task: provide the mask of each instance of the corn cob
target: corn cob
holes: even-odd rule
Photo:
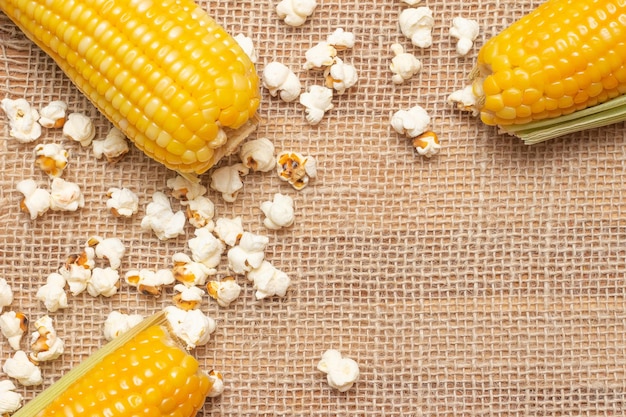
[[[192,0],[132,0],[128,1],[100,0],[0,0],[0,9],[35,43],[44,50],[102,113],[146,154],[169,168],[181,173],[202,174],[225,154],[231,152],[256,126],[255,114],[260,102],[259,81],[253,64],[235,40]]]
[[[626,119],[626,5],[623,0],[548,0],[485,43],[478,53],[477,63],[470,77],[475,104],[469,107],[488,125],[497,125],[504,131],[519,136],[529,144],[592,127],[602,126]]]
[[[51,417],[55,416],[72,417],[82,416],[87,417],[158,416],[194,417],[203,404],[212,384],[208,376],[198,369],[198,362],[178,345],[165,326],[165,317],[162,312],[144,321],[106,345],[92,356],[72,370],[13,415],[13,417]]]

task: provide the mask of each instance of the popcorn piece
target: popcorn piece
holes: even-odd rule
[[[92,272],[91,278],[87,285],[87,291],[93,298],[101,295],[105,297],[110,297],[116,294],[120,286],[119,277],[119,272],[111,267],[103,268],[95,267]]]
[[[7,359],[3,366],[3,370],[9,377],[17,379],[19,383],[25,386],[32,386],[41,384],[43,381],[40,368],[30,361],[26,353],[19,349],[13,356],[12,358]]]
[[[231,248],[228,252],[227,255],[229,266],[236,274],[243,274],[254,268],[258,268],[264,260],[264,252],[266,247],[269,242],[269,237],[254,234],[249,232],[244,232],[241,237],[239,243]]]
[[[399,18],[399,25],[402,33],[411,40],[412,44],[421,48],[427,48],[431,46],[433,41],[432,36],[432,29],[434,25],[434,20],[432,10],[427,7],[420,7],[416,8],[407,8],[402,11]]]
[[[184,203],[197,197],[204,195],[207,191],[206,187],[198,183],[196,183],[180,175],[167,180],[167,187],[171,189],[171,195]]]
[[[48,105],[41,109],[40,114],[38,121],[41,126],[48,128],[62,128],[66,120],[66,114],[68,106],[65,102],[56,100],[57,101],[51,101]]]
[[[278,193],[275,193],[273,201],[266,201],[261,204],[261,209],[266,216],[263,223],[268,229],[277,230],[284,227],[288,227],[293,224],[295,219],[294,204],[293,199],[289,196]]]
[[[216,269],[207,267],[204,263],[193,261],[189,256],[183,253],[177,253],[173,255],[174,268],[173,266],[172,271],[175,280],[189,287],[199,285],[204,285],[208,276],[217,273]]]
[[[49,143],[47,144],[40,144],[35,147],[35,164],[50,177],[53,178],[60,177],[63,171],[66,167],[68,163],[69,153],[61,145],[53,143]]]
[[[191,251],[191,257],[194,261],[202,263],[208,268],[214,268],[219,264],[221,256],[225,249],[224,243],[213,235],[207,228],[198,228],[194,233],[196,237],[188,240],[188,246]]]
[[[31,107],[29,103],[24,99],[21,98],[14,100],[7,98],[0,100],[0,106],[7,115],[9,122],[9,135],[20,142],[25,143],[33,142],[39,138],[41,134],[41,125],[37,122],[39,118],[39,114],[37,110]]]
[[[474,117],[478,116],[480,112],[477,105],[477,98],[473,91],[472,85],[468,85],[462,89],[454,92],[449,95],[447,100],[449,104],[455,105],[459,110],[471,112]]]
[[[36,298],[44,303],[46,309],[50,312],[55,312],[60,309],[67,308],[68,306],[68,302],[67,295],[64,288],[66,284],[65,278],[60,273],[54,272],[49,274],[45,284],[39,288],[36,294]]]
[[[441,146],[440,141],[435,133],[431,131],[428,131],[413,139],[413,145],[418,153],[419,154],[428,158],[429,158],[435,155],[440,152]]]
[[[201,310],[195,309],[187,311],[181,309],[175,306],[167,306],[164,309],[168,321],[172,329],[174,334],[186,343],[186,348],[190,350],[198,346],[206,344],[210,338],[210,335],[216,330],[216,324],[214,320],[204,314]]]
[[[106,340],[110,341],[124,333],[125,333],[143,320],[143,316],[136,314],[127,314],[115,311],[111,311],[107,317],[104,323],[103,333]]]
[[[83,207],[85,203],[83,194],[78,184],[64,180],[61,178],[54,178],[51,184],[50,197],[50,209],[57,211],[75,211]]]
[[[284,181],[288,182],[297,190],[303,189],[309,182],[311,178],[315,178],[317,174],[316,163],[315,159],[311,156],[305,157],[301,154],[296,152],[286,151],[279,154],[277,160],[277,171],[280,178]]]
[[[251,38],[246,36],[242,34],[237,34],[234,38],[239,45],[250,59],[252,63],[256,63],[258,59],[258,56]]]
[[[10,305],[13,301],[13,292],[11,288],[7,282],[4,278],[0,278],[0,313],[3,308]]]
[[[88,245],[95,248],[95,254],[97,258],[102,258],[107,259],[111,268],[115,270],[119,269],[121,264],[121,260],[125,253],[126,249],[120,238],[109,238],[103,239],[100,237],[94,236],[88,240]]]
[[[14,350],[20,350],[20,343],[23,335],[26,331],[28,326],[28,320],[24,314],[25,313],[10,311],[0,315],[0,330],[5,337],[7,338],[10,345]]]
[[[174,290],[178,292],[174,297],[174,302],[175,306],[183,310],[188,311],[197,308],[201,302],[204,294],[204,292],[201,288],[194,286],[189,287],[183,284],[178,284],[174,286]]]
[[[122,157],[128,153],[130,149],[128,141],[123,133],[118,128],[112,127],[104,139],[98,140],[93,140],[92,144],[93,152],[97,159],[100,159],[104,156],[110,164],[119,161]]]
[[[268,89],[272,97],[279,95],[282,100],[286,102],[291,102],[298,98],[300,94],[302,86],[298,76],[284,64],[277,62],[271,62],[265,66],[262,73],[262,82],[264,87]]]
[[[334,63],[337,52],[336,48],[327,42],[320,42],[306,51],[305,54],[305,60],[304,69],[309,70],[320,70],[326,68]]]
[[[221,373],[214,370],[211,370],[208,375],[210,380],[212,384],[211,388],[207,394],[207,397],[214,398],[219,396],[223,393],[224,389],[223,376]]]
[[[314,125],[319,123],[327,111],[329,111],[335,107],[332,103],[333,94],[333,90],[323,86],[314,85],[309,87],[308,92],[303,93],[300,95],[299,102],[305,107],[306,115],[306,119],[309,124]]]
[[[84,147],[91,145],[96,133],[92,120],[87,116],[81,113],[70,113],[63,127],[63,134],[70,139],[80,143]]]
[[[214,204],[210,199],[204,196],[199,196],[189,200],[187,205],[186,214],[190,224],[197,228],[201,228],[205,227],[211,231],[214,227],[213,218],[215,213]]]
[[[391,125],[397,133],[406,135],[412,138],[419,136],[426,131],[430,122],[430,117],[424,108],[417,105],[407,110],[400,110],[394,113],[391,119]]]
[[[275,168],[276,162],[275,155],[274,157],[275,148],[273,144],[269,139],[263,137],[256,139],[247,141],[241,146],[239,154],[241,160],[244,165],[254,171],[268,172]]]
[[[396,43],[397,44],[392,44],[391,49],[395,56],[392,60],[390,68],[393,73],[392,80],[395,84],[400,84],[409,79],[419,72],[422,66],[421,61],[412,54],[406,53],[401,45]]]
[[[332,34],[327,37],[327,43],[334,47],[338,51],[340,51],[351,48],[355,45],[355,36],[352,32],[348,32],[341,28],[337,28]]]
[[[279,18],[284,20],[287,25],[294,26],[300,26],[304,24],[308,17],[312,15],[317,5],[316,0],[281,0],[276,7],[276,11]]]
[[[420,0],[403,0],[403,2],[411,6],[414,6],[420,3],[422,1]]]
[[[224,278],[220,281],[210,281],[207,285],[207,289],[209,296],[216,300],[218,304],[223,307],[227,307],[240,296],[241,286],[236,281],[234,277],[230,276]]]
[[[468,54],[469,50],[473,47],[474,40],[479,36],[479,25],[477,21],[461,17],[455,17],[450,30],[450,35],[458,40],[456,46],[456,50],[458,54],[463,56]]]
[[[79,255],[73,255],[69,257],[64,266],[59,269],[59,272],[65,279],[69,287],[70,293],[75,296],[81,293],[86,289],[91,277],[92,270],[95,265],[95,252],[93,248],[88,247]]]
[[[36,362],[49,361],[58,358],[64,351],[64,341],[58,337],[54,328],[52,320],[49,316],[46,315],[37,320],[34,324],[37,331],[32,333],[31,340],[31,347],[32,351],[29,356],[32,361]]]
[[[46,190],[37,187],[37,185],[35,181],[31,179],[27,179],[19,182],[16,187],[18,191],[22,193],[24,197],[20,203],[21,210],[29,213],[31,220],[33,220],[47,212],[50,209],[51,201],[50,193]]]
[[[141,294],[159,297],[161,294],[163,286],[172,284],[175,280],[174,276],[171,270],[167,269],[161,269],[156,271],[152,271],[147,269],[142,269],[138,270],[131,270],[126,272],[125,277],[126,283],[137,288]]]
[[[16,387],[11,380],[2,380],[0,383],[0,415],[5,416],[13,413],[21,408],[23,399],[22,395],[15,391]]]
[[[324,74],[326,82],[326,87],[334,89],[339,94],[343,94],[348,89],[356,84],[358,80],[357,72],[355,67],[349,64],[345,64],[340,58],[335,58],[335,62],[331,66],[326,68]]]
[[[249,168],[242,163],[238,163],[233,165],[221,167],[215,170],[212,175],[210,187],[216,191],[220,192],[224,200],[228,202],[234,202],[236,199],[239,192],[243,187],[242,177],[243,177],[249,173]]]
[[[328,385],[342,392],[349,390],[358,379],[360,370],[357,363],[352,359],[344,357],[342,355],[338,350],[330,349],[323,354],[321,359],[317,366],[317,369],[327,374]]]
[[[236,217],[231,219],[229,218],[221,218],[217,219],[214,231],[218,238],[228,245],[232,246],[236,245],[244,231],[243,229],[241,217]]]
[[[147,231],[152,230],[160,240],[165,240],[173,238],[184,233],[184,228],[186,220],[184,212],[180,211],[174,213],[167,196],[161,192],[155,192],[152,197],[152,202],[149,203],[146,209],[146,213],[141,222],[141,228]]]
[[[274,267],[272,264],[264,260],[258,268],[250,270],[247,274],[247,279],[253,282],[256,291],[255,296],[257,300],[276,295],[281,297],[285,295],[288,288],[291,282],[288,276],[283,272]]]
[[[137,195],[134,192],[127,188],[117,188],[113,187],[108,190],[107,195],[109,197],[106,203],[107,208],[111,211],[114,216],[125,217],[130,217],[138,212],[139,200]]]

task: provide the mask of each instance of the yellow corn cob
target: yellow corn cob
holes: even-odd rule
[[[581,124],[581,117],[590,115],[609,107],[615,117],[615,106],[622,106],[621,101],[613,105],[578,113],[626,94],[626,2],[622,0],[548,0],[537,8],[485,43],[479,52],[476,66],[472,74],[472,87],[477,100],[475,108],[484,123],[499,126],[504,130],[513,133],[538,130],[568,121],[577,130],[588,127]],[[569,132],[561,130],[553,130],[552,134],[562,135]],[[610,117],[609,122],[616,121]]]
[[[173,340],[164,326],[164,315],[160,313],[144,321],[126,333],[106,345],[90,358],[75,368],[13,415],[13,417],[113,417],[132,416],[161,417],[193,417],[201,407],[212,385],[209,377],[198,369],[198,362]]]
[[[260,102],[259,81],[253,64],[235,40],[192,0],[0,0],[0,8],[27,36],[47,53],[101,112],[148,156],[181,173],[202,174],[225,154],[233,151],[241,140],[254,129],[256,122],[253,118]]]

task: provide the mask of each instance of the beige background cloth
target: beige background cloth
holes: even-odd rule
[[[623,415],[626,401],[625,196],[623,189],[626,141],[623,124],[595,130],[529,147],[453,109],[445,102],[449,93],[463,87],[478,50],[485,40],[541,2],[527,0],[422,1],[435,12],[434,46],[421,51],[399,32],[398,15],[407,6],[398,0],[321,0],[312,17],[300,28],[290,28],[275,16],[276,1],[202,1],[209,13],[233,34],[242,33],[252,38],[259,56],[257,70],[275,59],[292,67],[306,87],[322,83],[322,74],[303,70],[305,51],[340,27],[355,33],[357,44],[338,56],[359,69],[359,84],[334,100],[334,107],[317,126],[308,126],[299,103],[284,103],[264,90],[259,115],[265,120],[254,137],[268,137],[279,151],[294,150],[318,159],[318,177],[299,193],[273,173],[248,175],[236,203],[226,203],[212,190],[208,194],[216,205],[216,218],[241,216],[245,229],[271,237],[266,258],[289,275],[293,283],[286,297],[255,301],[252,285],[243,277],[237,277],[244,289],[238,301],[223,309],[206,296],[201,308],[219,324],[209,343],[194,350],[204,369],[223,371],[227,388],[220,398],[208,399],[199,416],[456,416]],[[0,217],[0,276],[10,282],[16,297],[10,309],[24,311],[32,322],[47,312],[34,295],[46,278],[93,235],[122,238],[128,249],[120,270],[170,268],[172,253],[186,250],[186,239],[194,233],[164,242],[139,227],[146,205],[155,191],[167,191],[166,180],[175,175],[134,149],[116,165],[95,158],[92,150],[62,138],[61,131],[46,130],[37,143],[60,142],[71,151],[70,163],[63,177],[82,186],[87,205],[76,213],[50,212],[32,222],[20,209],[16,183],[29,177],[46,186],[48,179],[33,165],[33,146],[9,138],[6,117],[0,118]],[[68,102],[71,110],[92,116],[101,139],[111,126],[48,58],[13,26],[5,15],[0,15],[0,97],[23,97],[38,108],[57,98]],[[148,314],[172,303],[172,288],[157,300],[142,296],[125,284],[114,297],[70,296],[70,308],[50,314],[68,347],[62,358],[42,365],[45,386],[19,389],[28,400],[105,343],[101,324],[111,310]],[[419,158],[408,139],[395,133],[388,124],[393,112],[419,104],[427,109],[444,148],[432,159]],[[358,361],[362,373],[357,384],[344,394],[330,388],[316,366],[323,352],[331,347]],[[294,227],[278,231],[265,230],[260,204],[279,192],[294,197],[297,217]],[[422,72],[402,85],[393,85],[389,68],[392,42],[400,43],[424,62]],[[457,57],[448,30],[456,15],[480,20],[481,33],[468,57]],[[107,189],[121,186],[133,189],[140,197],[140,212],[131,219],[114,218],[105,208]],[[0,339],[0,361],[13,354],[4,338]],[[217,278],[230,273],[223,260]],[[211,173],[201,178],[207,186]]]

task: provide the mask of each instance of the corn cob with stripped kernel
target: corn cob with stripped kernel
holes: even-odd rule
[[[259,80],[253,64],[235,40],[192,0],[46,0],[0,0],[0,9],[35,43],[44,50],[102,113],[146,154],[171,169],[184,174],[201,174],[215,164],[222,156],[235,150],[237,146],[256,126],[255,114],[260,102]]]
[[[111,417],[134,416],[159,417],[192,417],[201,408],[212,385],[208,375],[200,370],[197,360],[187,353],[170,335],[165,324],[165,314],[159,313],[144,321],[106,345],[85,361],[72,370],[13,415],[13,417],[80,417],[104,416]]]
[[[479,51],[476,65],[471,75],[471,86],[467,88],[474,97],[467,103],[450,98],[460,106],[479,114],[485,124],[499,126],[502,131],[519,136],[528,143],[534,143],[593,127],[600,127],[626,119],[626,0],[548,0],[533,11],[487,41]]]

